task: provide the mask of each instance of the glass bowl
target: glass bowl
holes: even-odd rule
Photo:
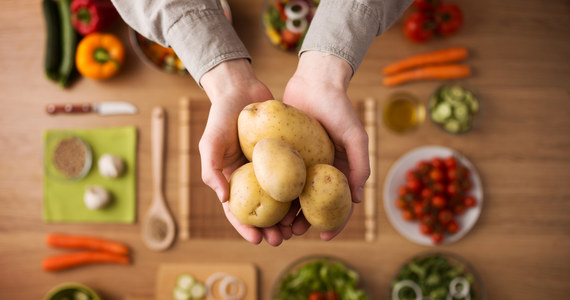
[[[49,291],[44,298],[44,300],[55,300],[74,299],[97,300],[101,299],[92,289],[80,283],[68,282],[56,286]]]
[[[486,300],[486,293],[483,283],[475,269],[463,258],[458,255],[447,252],[437,251],[439,252],[425,252],[418,255],[405,262],[397,272],[390,284],[388,290],[387,299],[396,300],[445,300],[450,299],[461,300]]]
[[[471,85],[463,81],[453,81],[445,83],[437,88],[428,100],[428,113],[431,120],[436,126],[445,132],[452,134],[462,134],[471,131],[480,121],[481,117],[482,105],[481,98],[478,91]]]
[[[44,165],[46,173],[51,178],[62,181],[74,181],[79,180],[86,176],[91,168],[93,160],[93,155],[90,145],[84,140],[77,136],[69,134],[60,134],[47,140],[44,151]]]
[[[137,32],[133,29],[129,27],[129,38],[130,42],[133,47],[136,54],[144,63],[152,68],[171,74],[176,74],[185,76],[189,74],[186,68],[178,56],[172,48],[164,47],[157,43],[148,39]],[[226,0],[220,0],[220,3],[224,11],[226,18],[232,23],[232,17],[230,7]]]
[[[384,107],[383,118],[385,125],[391,130],[398,133],[403,133],[415,129],[421,125],[425,118],[425,109],[422,103],[419,102],[415,96],[405,92],[398,92],[390,95],[388,101]]]
[[[339,286],[343,285],[344,287],[351,286],[351,288],[343,288],[343,295],[337,295],[339,300],[345,298],[358,300],[371,298],[360,274],[352,267],[341,259],[328,256],[307,256],[295,261],[284,270],[280,275],[273,286],[272,295],[272,300],[289,300],[291,293],[300,299],[309,299],[310,294],[314,292],[321,292],[325,294],[332,291],[339,292]],[[347,285],[341,284],[342,281]]]
[[[266,0],[262,6],[261,18],[264,34],[271,44],[278,48],[287,52],[295,53],[299,51],[309,26],[314,16],[320,0]]]

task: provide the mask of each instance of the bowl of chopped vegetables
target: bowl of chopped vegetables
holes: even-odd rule
[[[266,0],[261,14],[262,18],[262,22],[265,34],[271,44],[282,50],[289,52],[297,52],[299,51],[309,26],[313,18],[320,1],[321,0]]]
[[[300,259],[294,262],[282,272],[273,287],[272,298],[274,300],[340,299],[359,300],[364,300],[371,299],[365,286],[362,278],[356,270],[345,262],[337,258],[322,256],[309,256]]]
[[[396,274],[389,286],[387,299],[396,300],[445,300],[450,299],[461,300],[486,300],[486,294],[482,281],[473,267],[463,258],[455,254],[444,252],[426,252],[416,256],[405,262]]]
[[[100,297],[90,288],[80,283],[72,282],[66,282],[68,283],[63,283],[56,286],[49,291],[44,298],[44,300],[100,300]]]
[[[473,86],[465,82],[458,81],[446,83],[437,88],[428,101],[429,116],[433,123],[439,128],[448,133],[455,134],[461,134],[471,131],[480,120],[481,116],[482,104],[479,94]]]

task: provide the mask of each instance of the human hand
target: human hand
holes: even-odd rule
[[[243,155],[239,143],[237,129],[237,121],[239,114],[244,107],[251,103],[273,99],[272,95],[266,86],[256,78],[248,61],[244,59],[226,61],[222,63],[203,75],[200,81],[211,102],[211,106],[206,127],[199,143],[199,149],[201,157],[202,175],[203,181],[214,190],[222,204],[226,216],[228,220],[243,238],[252,243],[258,244],[264,239],[271,245],[276,246],[292,236],[291,227],[278,225],[262,229],[241,224],[233,215],[229,209],[228,203],[229,195],[229,179],[234,170],[246,163],[246,159]],[[283,221],[289,225],[296,212],[294,206]]]
[[[288,83],[283,96],[283,102],[293,106],[307,113],[317,119],[327,131],[335,146],[335,157],[334,166],[344,173],[350,186],[353,203],[359,203],[362,199],[364,185],[370,174],[370,169],[368,151],[368,137],[346,93],[347,88],[352,74],[352,69],[348,63],[336,56],[316,51],[307,51],[301,55],[298,67],[295,73]],[[297,235],[303,234],[311,226],[303,216],[295,218],[292,228],[293,233]],[[344,228],[353,210],[342,227],[332,232],[321,232],[320,236],[322,240],[331,240]]]

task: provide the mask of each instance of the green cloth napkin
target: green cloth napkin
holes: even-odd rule
[[[93,129],[63,130],[48,130],[44,132],[44,198],[43,217],[46,222],[106,223],[134,223],[136,213],[136,158],[137,136],[136,127],[128,127]],[[51,175],[47,166],[51,160],[54,147],[50,146],[58,139],[70,135],[79,137],[89,144],[93,158],[91,167],[86,176],[78,180],[64,180]],[[97,210],[91,210],[86,207],[83,200],[83,196],[87,187],[92,185],[100,185],[109,191],[111,195],[111,203],[103,209]],[[97,164],[98,159],[105,153],[113,154],[122,158],[125,163],[125,169],[122,175],[115,179],[103,177],[99,172]]]

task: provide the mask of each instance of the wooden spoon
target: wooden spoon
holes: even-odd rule
[[[153,172],[153,198],[152,203],[144,219],[142,233],[143,240],[147,247],[156,251],[162,251],[168,249],[174,240],[176,230],[174,221],[166,203],[163,191],[163,172],[164,168],[163,164],[164,156],[165,112],[162,107],[157,107],[152,110],[151,127],[152,164]]]

